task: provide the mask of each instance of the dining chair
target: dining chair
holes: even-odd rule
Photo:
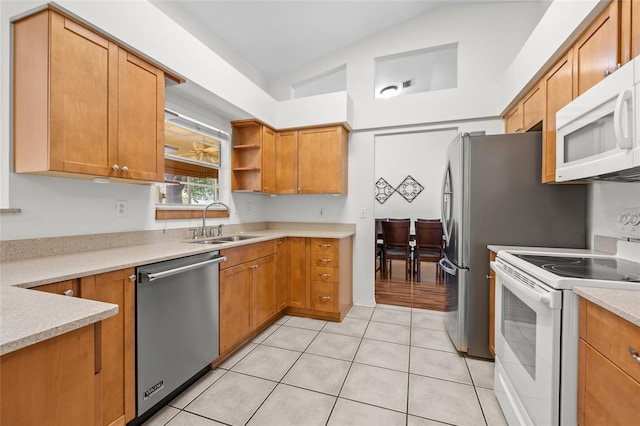
[[[382,229],[382,222],[388,220],[388,218],[375,218],[375,244],[376,262],[379,258],[379,266],[376,265],[375,272],[380,271],[381,276],[384,276],[385,272],[385,263],[383,254]]]
[[[415,238],[414,259],[418,283],[421,278],[421,261],[434,262],[438,262],[444,255],[443,232],[441,220],[417,219],[414,224],[415,230]],[[436,278],[440,269],[436,266]]]
[[[388,262],[388,275],[391,276],[392,260],[405,260],[405,279],[409,279],[411,260],[410,231],[411,222],[410,219],[399,220],[397,219],[390,219],[386,221],[382,221],[383,247],[383,256],[385,264],[385,277],[387,274],[387,260]]]

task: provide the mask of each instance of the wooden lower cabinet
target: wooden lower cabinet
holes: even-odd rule
[[[276,241],[277,257],[277,272],[276,295],[276,310],[279,311],[283,310],[289,303],[289,284],[290,266],[288,260],[290,256],[289,247],[289,238],[281,238]]]
[[[46,425],[50,426],[87,425],[100,425],[98,414],[98,392],[100,380],[100,354],[95,352],[96,342],[99,338],[100,322],[46,340],[4,355],[0,359],[0,425]]]
[[[277,312],[277,300],[276,293],[277,271],[276,240],[228,249],[220,251],[222,255],[227,256],[227,261],[221,264],[219,290],[220,302],[220,354],[224,355],[239,346],[244,340],[274,317]]]
[[[87,277],[80,278],[80,298],[89,299],[118,305],[119,311],[117,315],[106,319],[102,321],[102,339],[100,347],[102,363],[101,378],[101,425],[125,424],[136,417],[135,398],[135,272],[134,268],[130,268]]]
[[[290,301],[286,312],[295,315],[300,315],[332,320],[342,320],[352,305],[352,237],[341,239],[309,238],[290,238]]]
[[[117,304],[119,308],[118,314],[101,321],[101,339],[97,342],[98,354],[101,361],[100,378],[95,396],[98,400],[98,425],[123,425],[136,417],[135,398],[135,283],[133,279],[135,272],[133,268],[120,270],[73,280],[39,286],[33,289],[64,295],[68,290],[74,290],[73,296],[108,303]]]
[[[640,346],[640,328],[605,309],[582,298],[580,298],[580,333],[578,363],[578,424],[583,425],[623,425],[638,424],[638,408],[640,404],[640,364],[630,353],[630,347],[637,350]]]

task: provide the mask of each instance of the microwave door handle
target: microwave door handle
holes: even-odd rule
[[[530,287],[525,284],[518,281],[507,273],[502,266],[497,262],[490,262],[490,266],[503,281],[505,286],[522,294],[528,298],[545,305],[552,309],[559,309],[558,302],[549,292],[542,292]]]
[[[633,146],[633,127],[630,122],[633,118],[633,112],[632,110],[630,115],[626,106],[629,105],[633,108],[633,88],[627,88],[620,93],[616,101],[613,118],[614,131],[616,138],[616,143],[620,149],[631,149]]]

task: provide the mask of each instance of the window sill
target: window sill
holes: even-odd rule
[[[200,208],[193,206],[156,206],[156,210],[155,219],[158,220],[191,219],[202,219],[204,207]],[[206,218],[224,218],[229,217],[229,212],[225,209],[210,209],[206,213]]]

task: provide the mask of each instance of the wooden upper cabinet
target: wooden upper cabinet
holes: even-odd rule
[[[505,133],[509,134],[522,132],[522,127],[523,117],[522,113],[521,102],[518,102],[513,108],[506,113],[504,117],[505,123]]]
[[[619,57],[619,2],[614,0],[607,7],[591,24],[573,45],[574,55],[573,60],[574,98],[580,95],[603,79],[610,73],[614,72],[620,62]]]
[[[539,83],[534,87],[504,116],[506,133],[517,133],[529,131],[535,126],[544,120],[544,85]]]
[[[254,192],[275,193],[275,154],[275,131],[259,121],[251,119],[232,122],[232,164],[231,183],[232,191]]]
[[[347,194],[348,133],[342,125],[335,126],[298,130],[298,193]]]
[[[556,158],[556,112],[570,102],[573,98],[572,94],[573,90],[573,69],[572,64],[573,52],[571,49],[565,56],[561,58],[543,78],[542,83],[543,89],[545,93],[545,117],[543,122],[542,167],[542,183],[555,182]]]
[[[633,0],[619,0],[620,32],[620,62],[623,65],[640,54],[640,2]]]
[[[298,131],[296,130],[278,132],[276,138],[276,168],[277,194],[296,194],[298,191]]]
[[[164,72],[120,47],[110,40],[52,9],[48,9],[14,22],[14,151],[15,171],[29,173],[83,175],[149,181],[163,180],[164,118]]]

